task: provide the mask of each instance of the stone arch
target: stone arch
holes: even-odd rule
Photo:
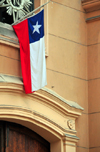
[[[83,108],[79,106],[76,102],[70,101],[68,101],[57,94],[53,91],[47,88],[44,88],[32,94],[27,95],[24,93],[23,84],[21,80],[15,77],[6,76],[2,75],[1,79],[0,88],[0,120],[4,120],[21,124],[34,131],[51,143],[51,152],[66,152],[69,148],[73,150],[71,151],[75,151],[76,147],[75,146],[79,138],[76,136],[75,123],[76,118],[81,115]]]

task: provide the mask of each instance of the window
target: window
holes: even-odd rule
[[[8,0],[8,4],[6,1],[4,1],[4,5],[6,6],[6,7],[2,7],[1,5],[0,10],[0,22],[7,23],[7,24],[11,24],[15,21],[13,21],[13,17],[14,15],[16,19],[17,15],[18,15],[18,19],[23,16],[24,16],[26,11],[27,14],[29,9],[30,13],[34,8],[34,0],[28,0],[28,3],[29,4],[25,3],[23,4],[27,4],[23,7],[24,11],[25,11],[24,13],[21,9],[19,13],[18,9],[17,11],[15,10],[13,15],[13,10],[10,4],[10,1],[12,1],[11,2],[13,5],[14,6],[17,8],[21,6],[21,4],[22,0],[15,0]],[[30,1],[32,4],[29,3]],[[10,5],[9,6],[7,6],[5,5],[8,5]]]
[[[9,15],[7,12],[7,8],[6,7],[0,7],[0,43],[12,46],[16,48],[20,48],[19,47],[18,39],[11,25],[13,22],[14,24],[13,19],[13,15]],[[47,44],[48,40],[48,29],[47,31],[48,24],[47,20],[48,12],[48,5],[46,5],[45,8],[45,17],[44,15],[45,21],[45,37],[46,43],[45,41],[46,51],[45,49],[46,53],[46,56],[48,56],[48,48]],[[30,12],[37,8],[41,5],[45,3],[45,0],[29,0],[34,4],[30,5],[29,9],[30,11]],[[1,6],[1,2],[4,1],[4,4],[8,4],[5,2],[9,1],[13,2],[16,1],[16,0],[4,0],[0,0],[0,6]],[[37,13],[41,10],[39,9],[34,13]],[[25,1],[23,0],[17,0],[18,1],[20,2],[21,1]]]

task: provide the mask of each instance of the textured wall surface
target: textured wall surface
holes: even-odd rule
[[[94,21],[92,24],[88,23],[88,26],[85,20],[86,16],[85,12],[82,7],[81,0],[52,0],[48,5],[48,16],[47,20],[48,24],[48,57],[46,57],[47,71],[47,88],[51,89],[67,100],[74,101],[84,108],[84,112],[76,121],[76,125],[77,135],[80,139],[77,145],[77,152],[89,152],[89,136],[88,113],[88,91],[89,93],[89,113],[91,113],[89,118],[89,122],[92,122],[90,128],[91,133],[90,136],[90,147],[95,146],[99,146],[99,137],[97,138],[98,142],[94,142],[92,136],[92,131],[94,134],[94,123],[98,125],[96,120],[99,113],[91,114],[94,112],[100,111],[98,106],[94,106],[93,102],[99,102],[99,81],[99,77],[100,72],[98,72],[99,66],[99,40],[100,42],[99,33],[99,24],[97,25]],[[19,49],[6,45],[0,44],[0,73],[14,76],[21,77],[20,54]],[[88,51],[87,48],[87,28],[88,30]],[[39,4],[38,2],[35,5],[36,8]],[[91,148],[90,152],[94,152]],[[96,123],[93,122],[95,119]],[[89,83],[89,88],[87,87]],[[91,117],[94,116],[95,118]],[[95,28],[95,30],[92,29]],[[95,51],[95,56],[94,54]],[[90,104],[91,101],[91,106]]]
[[[80,0],[72,1],[74,0],[53,0],[49,5],[48,31],[49,33],[49,55],[47,58],[47,77],[48,83],[47,87],[53,90],[68,100],[71,100],[76,102],[84,108],[84,111],[82,115],[77,119],[76,124],[77,135],[80,139],[77,145],[77,152],[88,152],[88,120],[88,90],[87,63],[87,25],[85,21],[85,13],[83,9],[82,10],[82,5]]]
[[[99,122],[100,114],[100,81],[100,20],[97,21],[88,23],[88,74],[89,80],[88,85],[88,89],[89,97],[88,95],[89,105],[89,137],[90,145],[89,143],[90,151],[91,152],[99,152],[100,150],[100,134],[99,136],[100,128],[100,120]],[[100,14],[100,12],[97,12],[97,14]]]

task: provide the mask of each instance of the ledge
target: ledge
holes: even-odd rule
[[[65,99],[59,95],[55,92],[45,87],[43,88],[42,89],[42,90],[47,92],[60,100],[67,104],[71,107],[82,110],[84,110],[82,107],[75,102],[73,101],[69,101]]]
[[[4,23],[0,22],[0,43],[6,45],[11,46],[16,48],[20,48],[19,42],[17,37],[11,25]],[[46,48],[45,51],[45,56],[48,57],[48,53]]]
[[[63,138],[64,143],[67,144],[68,141],[71,142],[77,143],[79,139],[76,135],[69,134],[65,134]]]
[[[52,106],[65,115],[74,116],[72,117],[76,118],[81,115],[81,114],[84,109],[79,105],[75,102],[73,101],[69,101],[63,98],[53,91],[45,87],[41,89],[32,94],[29,94],[25,96],[29,96],[38,100],[44,100],[45,103],[51,106]],[[19,93],[21,92],[25,94],[24,92],[22,78],[6,75],[0,74],[0,91],[3,92],[3,91],[6,92],[15,92]]]
[[[86,19],[86,22],[91,22],[100,20],[100,15],[96,16],[94,16]]]
[[[26,124],[30,122],[31,123],[35,126],[36,126],[36,130],[32,127],[37,133],[41,135],[42,132],[38,132],[38,131],[42,129],[45,129],[49,134],[53,134],[53,136],[52,141],[65,138],[64,139],[65,142],[70,141],[74,143],[76,143],[79,139],[76,135],[75,122],[76,118],[78,118],[81,114],[83,110],[83,108],[75,102],[73,101],[69,101],[60,96],[55,92],[45,87],[33,93],[29,94],[25,94],[23,86],[23,83],[22,78],[8,75],[0,74],[0,119],[13,121],[11,120],[17,121],[15,120],[27,122]],[[48,137],[47,134],[42,135],[47,141]],[[38,130],[37,131],[37,127],[40,129]]]
[[[18,48],[20,48],[19,45],[18,39],[11,25],[5,24],[7,23],[1,23],[0,21],[0,43],[4,44]]]
[[[79,138],[75,135],[73,135],[65,134],[65,137],[73,138],[79,140]]]
[[[19,84],[23,85],[23,83],[22,78],[14,76],[7,75],[1,74],[0,75],[0,82],[9,83],[13,83],[11,84],[15,83],[13,84]]]
[[[90,12],[95,11],[100,9],[100,0],[82,0],[82,5],[84,9],[87,13]]]

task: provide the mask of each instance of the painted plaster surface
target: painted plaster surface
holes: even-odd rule
[[[99,131],[100,123],[99,125],[100,113],[100,48],[99,50],[100,44],[100,31],[99,24],[100,26],[100,22],[99,20],[94,22],[88,23],[88,70],[89,68],[88,73],[89,73],[88,76],[89,81],[88,84],[88,90],[89,110],[89,125],[90,123],[89,130],[89,140],[90,152],[98,152],[100,149],[99,150],[100,143],[98,141],[100,140],[99,137]]]
[[[100,20],[95,21],[91,22],[86,22],[86,18],[90,18],[95,16],[100,15],[100,11],[90,12],[86,14],[83,8],[80,0],[52,0],[45,9],[47,9],[47,15],[46,22],[48,23],[46,29],[47,27],[46,36],[47,36],[46,43],[46,48],[48,52],[48,57],[46,57],[47,73],[47,88],[55,92],[67,100],[75,102],[85,109],[84,110],[81,117],[74,119],[76,126],[74,126],[77,132],[77,135],[80,139],[76,145],[75,143],[72,147],[68,145],[73,143],[64,142],[64,149],[61,148],[62,142],[60,144],[56,143],[52,143],[52,152],[53,152],[59,149],[56,149],[57,145],[59,145],[60,151],[68,152],[66,151],[75,152],[100,152],[100,138],[99,134],[100,126],[99,120],[100,116],[100,103],[99,105],[100,99]],[[46,105],[48,104],[41,104],[38,100],[37,104],[35,100],[29,100],[27,97],[23,99],[23,95],[18,96],[18,98],[16,94],[11,95],[16,102],[12,103],[11,96],[7,94],[1,92],[0,95],[3,100],[5,105],[10,105],[15,104],[16,107],[20,105],[24,107],[31,108],[35,111],[39,112],[40,108],[42,113],[51,119],[55,115],[54,121],[58,124],[65,128],[66,129],[67,117],[63,117],[61,113],[55,111],[51,108]],[[12,76],[21,77],[20,55],[18,47],[13,47],[9,45],[0,42],[0,73]],[[6,101],[9,97],[10,102]],[[5,99],[3,98],[5,94]],[[46,133],[46,131],[43,132]]]
[[[71,1],[67,0],[52,0],[54,1],[65,6],[70,7],[77,10],[85,12],[84,11],[84,10],[81,4],[81,1],[79,0],[76,1],[70,0]]]
[[[88,151],[89,142],[88,141],[88,114],[87,116],[88,110],[88,90],[87,61],[87,26],[85,20],[85,14],[81,6],[81,2],[77,0],[77,1],[74,2],[70,1],[59,1],[55,0],[50,3],[49,8],[49,22],[48,26],[49,34],[49,56],[47,59],[47,73],[48,83],[47,87],[51,88],[52,89],[62,96],[70,100],[76,101],[78,103],[84,108],[84,112],[80,118],[76,121],[77,134],[80,139],[78,143],[77,144],[77,152],[83,152]]]

